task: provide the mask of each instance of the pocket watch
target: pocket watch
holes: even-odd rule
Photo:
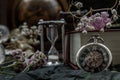
[[[100,72],[107,69],[110,65],[112,61],[112,56],[111,52],[108,47],[103,44],[104,40],[98,35],[93,35],[90,39],[87,44],[82,46],[77,53],[76,57],[76,61],[79,68],[80,66],[80,69],[82,69],[87,72],[91,72],[95,73]]]

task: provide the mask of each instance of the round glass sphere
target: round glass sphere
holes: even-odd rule
[[[19,0],[17,4],[14,11],[15,20],[14,20],[16,25],[18,25],[18,26],[24,22],[26,22],[30,25],[33,25],[38,23],[39,19],[49,20],[53,20],[58,19],[59,13],[60,10],[61,12],[61,8],[62,9],[57,0]]]
[[[0,25],[0,43],[4,42],[8,39],[9,35],[9,29],[4,25]]]

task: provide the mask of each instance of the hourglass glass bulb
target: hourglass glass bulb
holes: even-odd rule
[[[47,37],[51,44],[51,47],[48,53],[48,61],[47,65],[50,65],[48,66],[53,65],[58,65],[59,64],[58,60],[59,62],[59,53],[55,47],[55,43],[58,38],[58,33],[57,26],[53,25],[49,25],[47,28]]]

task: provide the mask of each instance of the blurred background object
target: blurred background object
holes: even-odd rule
[[[59,0],[61,1],[57,0],[1,0],[0,3],[0,23],[3,24],[8,25],[8,26],[10,29],[18,27],[19,25],[26,21],[30,26],[37,23],[40,20],[38,19],[43,19],[47,20],[52,19],[58,19],[59,11],[63,10],[64,9],[65,11],[65,7],[67,8],[65,4],[67,4],[65,0]],[[64,7],[62,7],[63,5],[64,3]]]
[[[84,7],[81,9],[85,9],[89,10],[92,7],[94,9],[104,8],[113,6],[113,5],[115,2],[115,0],[91,0],[93,1],[89,0],[0,0],[0,24],[4,24],[4,25],[8,26],[8,27],[10,30],[17,27],[24,22],[27,21],[27,22],[30,26],[37,23],[40,18],[47,20],[52,19],[58,19],[59,17],[58,15],[59,11],[68,11],[68,9],[69,5],[73,2],[78,1],[82,2]],[[76,9],[73,5],[71,9],[71,10],[75,11]],[[118,12],[120,12],[120,9],[118,9]],[[69,20],[69,16],[67,19]],[[71,23],[70,25],[72,25]],[[71,28],[70,26],[69,28]]]

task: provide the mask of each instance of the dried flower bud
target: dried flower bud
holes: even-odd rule
[[[115,22],[118,18],[118,16],[117,15],[113,15],[113,19]]]
[[[87,34],[87,30],[83,30],[82,32],[83,34]]]
[[[81,11],[79,10],[76,11],[77,15],[81,15]]]
[[[109,16],[108,12],[104,11],[102,12],[101,13],[101,17],[106,18],[110,17]]]
[[[24,22],[23,25],[19,26],[22,28],[28,28],[27,22]]]
[[[100,31],[103,32],[104,32],[104,28],[101,28]]]
[[[34,53],[39,54],[41,52],[38,50]]]
[[[111,21],[110,23],[109,21],[106,25],[107,28],[110,28],[112,25]]]
[[[83,16],[80,20],[82,22],[89,22],[89,18],[88,20],[87,16]]]
[[[80,2],[76,2],[75,5],[78,9],[82,8],[83,6],[84,5]]]
[[[111,13],[114,15],[117,15],[117,13],[116,9],[112,9]]]
[[[79,27],[83,27],[85,25],[83,23],[79,22],[77,26]]]
[[[31,26],[32,31],[33,30],[36,30],[37,28],[37,26]]]
[[[94,17],[100,17],[100,13],[96,13],[95,15],[94,13]]]
[[[80,27],[76,27],[75,30],[75,31],[79,31],[80,29]]]
[[[74,29],[77,31],[81,30],[84,26],[84,23],[79,22],[76,28]]]
[[[86,25],[86,29],[89,30],[95,30],[94,26],[90,25]]]

